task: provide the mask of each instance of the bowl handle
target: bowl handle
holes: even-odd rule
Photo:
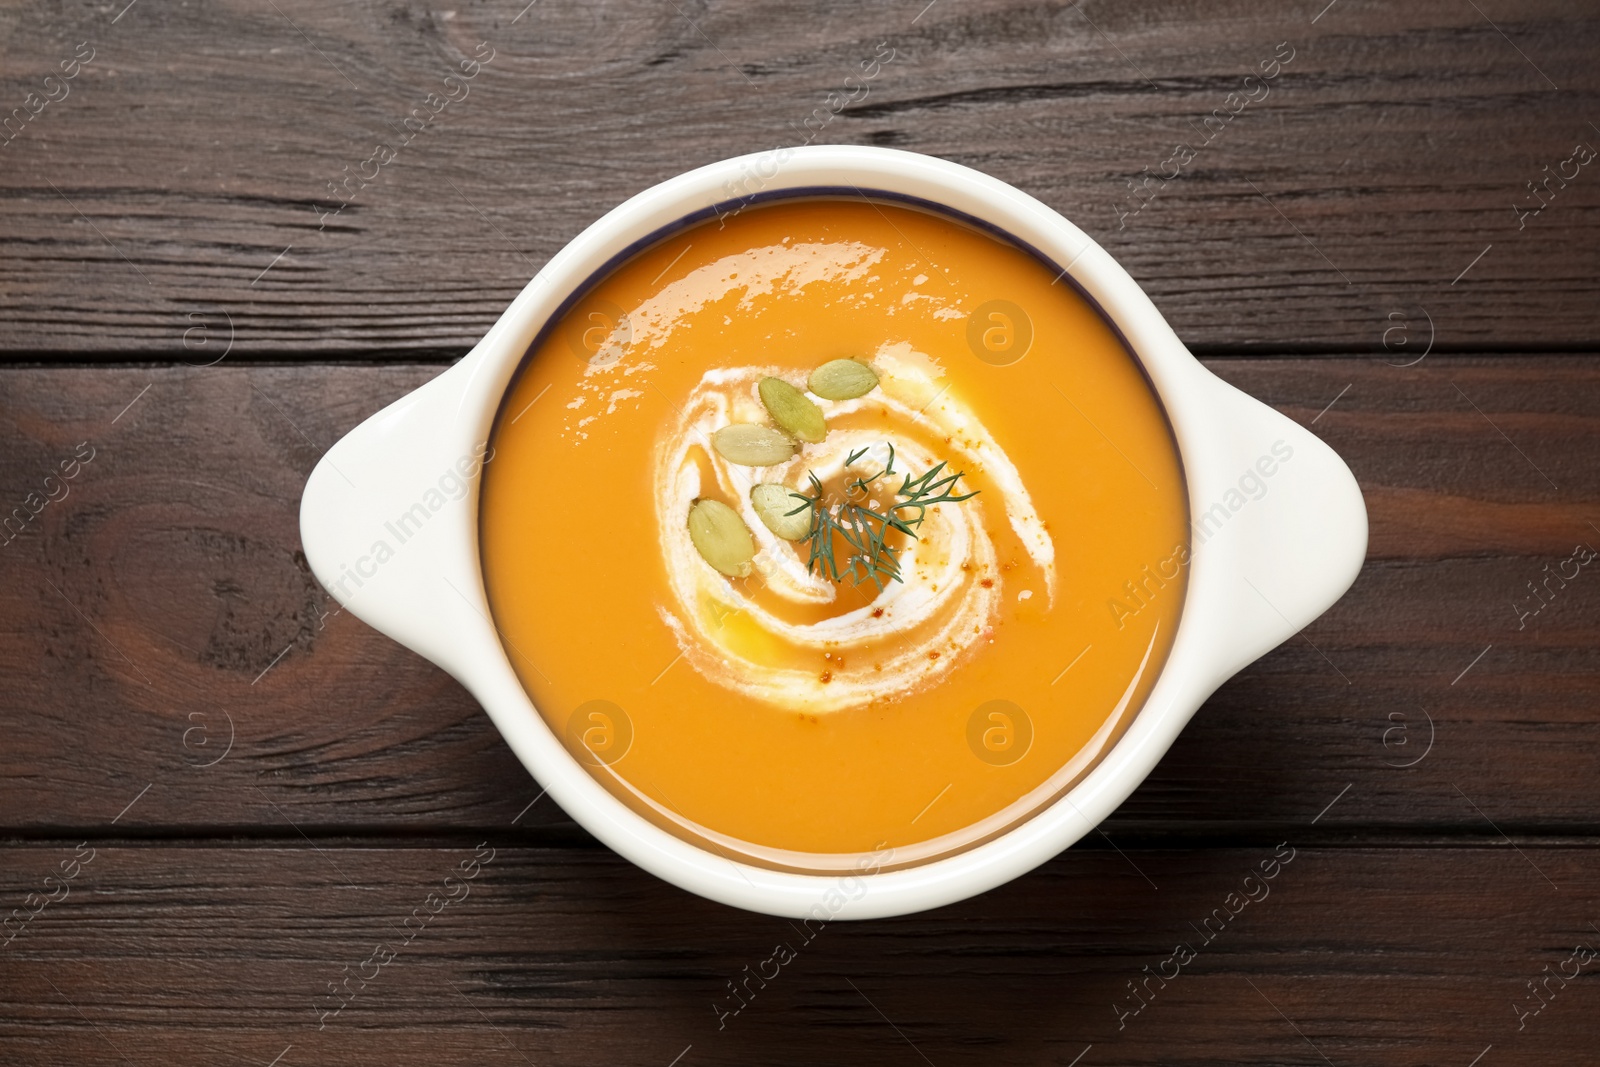
[[[498,637],[486,614],[476,535],[478,476],[492,457],[486,442],[487,426],[461,417],[473,382],[470,357],[363,422],[333,446],[312,471],[300,506],[302,540],[311,570],[343,608],[449,671]],[[1326,611],[1355,581],[1365,557],[1368,529],[1364,500],[1352,472],[1316,434],[1205,370],[1186,384],[1204,395],[1204,426],[1181,427],[1191,509],[1191,603],[1205,606],[1204,655],[1216,685],[1289,638]]]
[[[464,401],[472,382],[470,357],[367,419],[328,450],[309,477],[301,504],[301,538],[311,570],[345,610],[453,673],[464,652],[496,638],[485,613],[475,532],[480,472],[492,456],[485,439],[487,428],[463,416]]]
[[[1339,456],[1312,431],[1208,372],[1204,376],[1209,427],[1193,436],[1185,457],[1190,477],[1192,567],[1190,597],[1210,606],[1207,640],[1219,683],[1298,632],[1328,609],[1354,582],[1365,558],[1368,530],[1366,507],[1355,477]]]

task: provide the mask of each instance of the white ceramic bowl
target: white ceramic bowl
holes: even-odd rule
[[[1334,452],[1306,429],[1215,377],[1192,356],[1129,274],[1078,228],[1035,198],[978,171],[927,156],[887,149],[819,146],[775,151],[718,162],[667,181],[617,206],[553,257],[465,358],[429,383],[374,415],[333,446],[310,476],[301,505],[302,537],[312,570],[351,613],[444,668],[476,696],[526,768],[570,816],[614,850],[672,884],[730,905],[780,916],[828,919],[893,916],[944,905],[990,889],[1035,867],[1084,836],[1122,803],[1156,764],[1203,701],[1228,677],[1314,620],[1350,586],[1364,559],[1367,531],[1364,503],[1352,474]],[[1185,472],[1194,527],[1188,588],[1172,650],[1146,702],[1120,740],[1064,797],[995,839],[957,855],[861,877],[790,873],[744,864],[695,846],[646,821],[603,788],[549,730],[513,671],[490,617],[479,565],[477,481],[470,478],[508,384],[536,336],[580,286],[683,220],[733,210],[750,199],[823,190],[874,193],[930,202],[1004,231],[1060,266],[1107,317],[1141,361],[1171,420]],[[1243,477],[1280,442],[1294,458],[1275,466],[1264,496],[1233,509]],[[466,485],[454,502],[452,472]]]

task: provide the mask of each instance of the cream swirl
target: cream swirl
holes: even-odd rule
[[[872,358],[881,386],[859,399],[820,403],[831,427],[824,443],[806,446],[786,464],[758,469],[730,464],[709,444],[713,432],[734,422],[769,422],[756,386],[767,375],[794,374],[777,366],[744,366],[706,371],[658,442],[654,459],[655,507],[673,603],[659,608],[692,668],[728,689],[784,708],[811,713],[831,712],[906,695],[930,683],[990,639],[1005,583],[988,523],[1003,516],[1042,578],[1047,598],[1055,598],[1054,547],[1014,466],[977,419],[937,380],[943,376],[934,360],[902,344],[884,344]],[[878,483],[883,498],[904,472],[919,474],[944,460],[983,488],[979,496],[957,504],[935,505],[900,555],[901,581],[885,581],[885,587],[838,585],[807,568],[807,544],[782,541],[761,522],[749,493],[758,481],[804,489],[812,472],[825,483],[843,472],[848,455],[866,449],[850,472],[877,473],[889,458],[888,445],[894,448],[895,475]],[[685,518],[695,499],[710,495],[736,508],[757,541],[754,575],[732,582],[703,562],[689,536]]]

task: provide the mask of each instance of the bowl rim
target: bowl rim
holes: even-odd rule
[[[310,478],[302,505],[302,535],[313,572],[351,612],[445,668],[475,695],[525,767],[575,821],[627,859],[685,890],[747,910],[818,922],[899,915],[952,903],[1002,884],[1046,861],[1090,832],[1143,781],[1205,699],[1233,673],[1319,615],[1352,584],[1366,551],[1366,515],[1354,478],[1332,450],[1298,424],[1221,381],[1191,355],[1139,285],[1103,248],[1049,206],[998,179],[949,161],[900,150],[858,146],[807,146],[732,157],[671,178],[623,202],[582,231],[541,269],[469,354],[442,375],[367,420],[330,449]],[[854,873],[820,874],[777,870],[722,856],[654,824],[610,793],[552,732],[518,679],[492,617],[480,574],[477,479],[462,506],[422,531],[421,548],[388,564],[381,578],[342,598],[335,587],[354,544],[350,529],[395,512],[416,486],[415,473],[485,447],[503,397],[540,333],[599,271],[693,215],[724,218],[772,196],[798,196],[822,187],[921,200],[990,226],[1062,268],[1062,273],[1117,331],[1154,389],[1171,426],[1189,495],[1191,526],[1188,583],[1173,643],[1140,709],[1092,768],[1067,791],[1000,835],[964,851],[891,871],[893,848],[865,855]],[[1213,531],[1202,520],[1274,437],[1305,458],[1255,505],[1226,513]],[[1257,604],[1240,586],[1240,578],[1260,597]]]

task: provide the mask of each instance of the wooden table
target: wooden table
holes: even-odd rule
[[[24,1],[0,10],[7,143],[0,149],[0,506],[27,509],[0,557],[1,821],[0,1062],[40,1064],[742,1063],[1507,1065],[1596,1062],[1600,920],[1600,566],[1563,562],[1600,539],[1600,164],[1600,18],[1592,6],[1532,0],[1084,3],[709,4],[685,0],[310,4]],[[896,146],[972,164],[1044,199],[1119,257],[1208,366],[1316,431],[1348,460],[1368,496],[1371,555],[1353,590],[1324,617],[1218,691],[1141,790],[1081,845],[1001,890],[923,916],[827,927],[738,1014],[718,1020],[729,986],[797,935],[788,923],[707,903],[660,882],[601,848],[540,793],[471,699],[441,672],[336,609],[299,552],[296,508],[306,474],[339,435],[460,357],[550,254],[621,199],[685,168],[805,139]],[[1196,928],[1274,853],[1292,856],[1261,899],[1206,941]],[[477,854],[471,889],[418,930],[402,922]],[[855,101],[831,97],[881,46],[893,54]],[[1174,979],[1169,962],[1178,941],[1197,947]]]

